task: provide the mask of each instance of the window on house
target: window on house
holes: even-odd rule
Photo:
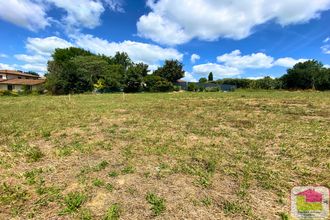
[[[0,79],[4,78],[2,77],[4,76],[0,75]]]
[[[18,79],[22,79],[22,77],[18,77]]]
[[[13,89],[13,85],[7,85],[7,90],[12,91]]]

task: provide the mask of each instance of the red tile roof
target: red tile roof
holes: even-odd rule
[[[37,85],[45,83],[45,80],[43,79],[9,79],[11,80],[0,81],[0,84],[19,85]]]
[[[38,76],[22,72],[11,70],[0,70],[0,74],[5,74],[9,75],[22,76],[34,78],[41,78]]]

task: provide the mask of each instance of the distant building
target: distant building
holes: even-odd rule
[[[32,90],[37,90],[41,85],[45,83],[45,80],[38,76],[18,71],[8,70],[0,70],[0,90],[17,91],[22,91],[27,88],[29,90],[34,91]]]

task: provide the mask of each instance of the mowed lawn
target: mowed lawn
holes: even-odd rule
[[[290,191],[293,186],[318,185],[330,187],[330,92],[238,91],[231,93],[190,93],[85,95],[63,96],[0,97],[0,219],[206,219],[286,219],[290,211]]]

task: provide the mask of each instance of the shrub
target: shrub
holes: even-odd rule
[[[159,76],[151,75],[144,77],[145,85],[145,91],[152,92],[168,92],[173,91],[174,88],[172,83],[163,78]]]
[[[204,91],[209,92],[219,92],[220,91],[219,87],[209,87],[204,89],[206,90]]]
[[[181,90],[181,86],[173,86],[173,91],[176,91],[177,92]]]
[[[198,91],[198,86],[194,83],[189,83],[188,86],[188,91],[190,91],[194,92]]]

